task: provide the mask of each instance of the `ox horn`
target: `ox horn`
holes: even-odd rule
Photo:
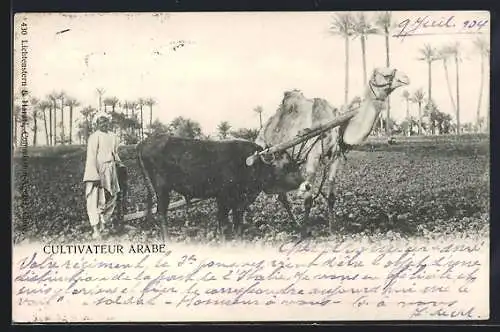
[[[252,166],[254,164],[258,157],[259,157],[257,152],[254,153],[254,154],[246,158],[246,165],[248,166]]]
[[[255,152],[255,153],[247,158],[246,159],[246,165],[248,166],[252,166],[259,157],[261,159],[263,163],[267,164],[271,164],[274,160],[275,162],[275,154],[273,153],[262,153]]]

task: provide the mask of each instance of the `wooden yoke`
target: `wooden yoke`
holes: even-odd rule
[[[272,154],[278,152],[284,151],[294,146],[334,128],[341,125],[349,120],[353,117],[358,113],[358,109],[348,111],[332,120],[322,125],[320,125],[301,135],[290,141],[281,143],[254,154],[250,156],[246,159],[246,166],[252,166],[258,157],[267,154]]]

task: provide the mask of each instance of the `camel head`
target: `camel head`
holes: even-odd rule
[[[401,71],[394,68],[382,67],[378,67],[380,68],[375,68],[369,81],[369,91],[374,95],[375,99],[383,101],[396,89],[402,86],[408,85],[410,81],[407,75]]]

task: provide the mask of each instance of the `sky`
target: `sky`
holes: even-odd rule
[[[234,128],[259,126],[258,115],[252,110],[258,105],[263,107],[263,121],[274,114],[286,90],[301,89],[305,96],[325,98],[334,106],[342,106],[344,95],[345,56],[344,39],[328,32],[334,12],[245,12],[233,13],[214,13],[102,13],[82,14],[40,13],[16,15],[14,41],[14,92],[19,90],[20,40],[28,39],[28,89],[31,96],[42,98],[54,91],[63,91],[80,101],[82,106],[98,106],[97,88],[105,88],[105,97],[115,96],[121,100],[135,100],[141,97],[153,97],[158,104],[153,107],[154,117],[165,123],[178,116],[188,117],[199,122],[206,134],[214,133],[220,121],[228,121]],[[418,60],[419,50],[426,43],[436,47],[459,41],[462,51],[462,59],[460,63],[461,123],[474,121],[480,87],[480,59],[472,44],[479,32],[489,40],[489,24],[467,28],[465,22],[489,20],[489,12],[393,12],[394,34],[402,28],[401,22],[409,18],[409,28],[419,17],[444,22],[451,16],[454,27],[419,27],[412,36],[390,38],[390,65],[408,74],[411,84],[407,88],[411,93],[420,87],[427,92],[427,63]],[[350,41],[350,67],[349,98],[362,94],[363,89],[361,46],[358,38]],[[446,84],[442,61],[433,62],[433,97],[441,111],[454,115]],[[384,36],[370,35],[367,41],[367,68],[369,73],[376,67],[385,66],[385,51]],[[398,120],[403,119],[406,111],[401,89],[395,91],[391,98],[391,114]],[[455,65],[450,62],[449,71],[453,91],[455,91]],[[28,24],[27,36],[18,35],[21,20]],[[481,112],[484,117],[487,113],[488,94],[485,90]],[[485,89],[489,88],[489,59],[487,59]],[[182,39],[186,45],[174,51],[173,46]],[[44,144],[44,134],[39,134],[39,141]],[[415,105],[410,111],[416,116],[417,109]],[[377,13],[367,12],[369,18]]]

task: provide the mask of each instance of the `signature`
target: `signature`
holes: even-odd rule
[[[392,36],[394,37],[403,39],[408,36],[423,35],[438,33],[442,34],[445,33],[477,33],[482,28],[487,25],[489,21],[486,19],[475,19],[460,21],[453,15],[436,18],[428,15],[424,16],[420,16],[414,19],[408,18],[401,21],[397,26],[397,32]],[[441,31],[437,31],[437,29],[442,29]]]

